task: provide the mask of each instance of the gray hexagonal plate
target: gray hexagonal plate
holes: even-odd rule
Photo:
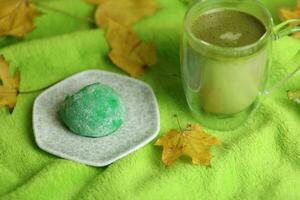
[[[68,159],[73,160],[94,166],[105,166],[127,155],[148,143],[157,136],[159,129],[159,111],[157,102],[154,94],[150,86],[141,81],[109,72],[98,70],[89,70],[74,75],[68,78],[48,89],[35,99],[33,111],[33,126],[35,139],[39,147],[44,150],[55,155]],[[111,135],[98,138],[91,138],[79,136],[73,133],[59,120],[57,112],[60,104],[66,96],[74,93],[85,86],[96,82],[100,82],[109,85],[117,91],[121,97],[126,108],[126,115],[124,123],[121,128]]]

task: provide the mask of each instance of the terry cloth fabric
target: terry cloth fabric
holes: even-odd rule
[[[100,168],[93,167],[56,157],[39,149],[34,140],[32,126],[32,111],[33,101],[41,91],[20,94],[13,115],[3,108],[0,112],[0,199],[26,200],[83,199],[120,199],[124,200],[171,199],[252,199],[300,199],[300,105],[287,100],[286,90],[300,88],[300,73],[286,85],[267,97],[258,110],[244,125],[233,131],[223,132],[208,130],[221,140],[223,144],[212,149],[214,155],[211,168],[192,165],[188,158],[179,159],[173,166],[166,168],[161,163],[161,147],[154,146],[152,142],[126,157],[106,167]],[[22,41],[10,38],[2,40],[0,52],[10,63],[13,72],[18,67],[21,72],[21,91],[25,92],[44,88],[77,72],[89,69],[101,69],[120,73],[124,73],[111,63],[107,57],[109,49],[104,36],[104,30],[97,29],[86,22],[48,8],[56,8],[81,17],[91,17],[94,7],[80,0],[43,0],[40,8],[44,14],[36,20],[37,28]],[[187,107],[181,83],[179,57],[180,35],[183,17],[187,7],[181,0],[158,0],[162,8],[154,15],[146,18],[135,25],[135,31],[146,41],[154,41],[158,50],[159,62],[148,70],[140,79],[151,85],[158,99],[160,110],[161,127],[160,136],[177,125],[172,114],[178,114],[182,124],[196,122]],[[286,75],[293,69],[285,64],[300,50],[300,41],[286,36],[274,43],[270,84],[274,83]],[[278,5],[292,5],[296,1],[276,0],[263,0],[275,16]]]

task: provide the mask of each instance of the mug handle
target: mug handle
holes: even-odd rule
[[[300,32],[300,27],[298,26],[289,26],[292,24],[300,24],[300,19],[291,19],[276,25],[273,29],[273,40],[277,40],[283,38],[281,37],[287,36],[294,33],[299,32]],[[297,65],[297,67],[290,73],[285,77],[276,83],[276,84],[269,88],[264,90],[262,93],[263,94],[269,94],[283,85],[287,82],[299,71],[300,71],[300,65],[296,61],[298,57],[299,60],[300,54],[300,50],[299,50],[291,61],[289,61],[287,65],[295,65],[295,62]]]

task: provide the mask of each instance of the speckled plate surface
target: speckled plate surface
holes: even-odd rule
[[[33,126],[35,139],[39,147],[44,150],[60,157],[80,162],[94,166],[105,166],[127,155],[148,143],[157,136],[160,127],[159,120],[159,110],[155,96],[150,86],[141,81],[109,72],[98,70],[90,70],[76,74],[49,88],[36,98],[33,110]],[[124,123],[121,128],[111,135],[98,138],[91,138],[79,136],[69,131],[65,125],[59,120],[57,112],[60,104],[66,96],[74,93],[85,86],[97,82],[109,85],[117,91],[121,97],[126,108],[126,114]]]

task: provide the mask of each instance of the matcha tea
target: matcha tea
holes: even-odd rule
[[[240,47],[255,43],[258,40],[263,36],[266,31],[264,24],[257,18],[249,14],[243,12],[227,9],[215,9],[202,14],[193,22],[191,28],[191,32],[198,38],[209,43],[219,46],[224,47]]]
[[[269,52],[268,43],[264,43],[265,45],[248,52],[250,54],[237,56],[222,55],[222,49],[215,52],[219,55],[209,53],[209,47],[194,49],[193,40],[189,40],[186,44],[183,58],[182,70],[187,100],[191,109],[197,113],[207,113],[221,115],[232,115],[246,110],[252,106],[256,102],[260,89],[264,82],[264,76],[268,63],[268,58]],[[256,42],[266,33],[266,29],[263,23],[254,16],[238,11],[227,9],[214,9],[198,15],[191,23],[190,31],[197,37],[209,43],[222,47],[242,47]]]

